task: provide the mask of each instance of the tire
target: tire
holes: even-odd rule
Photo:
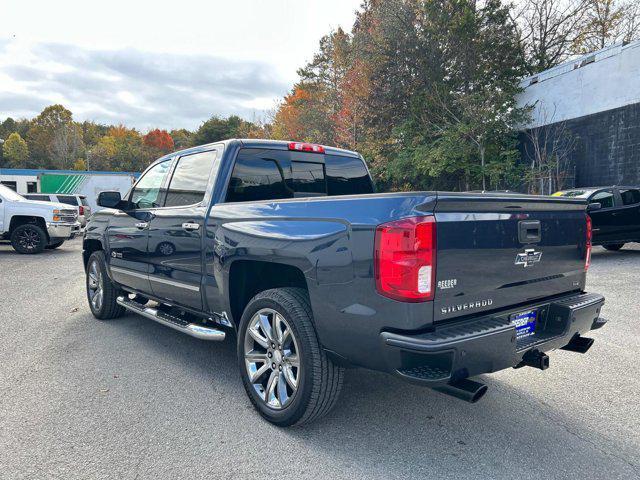
[[[297,288],[279,288],[264,291],[254,296],[243,312],[238,332],[238,362],[244,387],[254,407],[266,420],[280,427],[284,427],[312,422],[327,414],[336,404],[343,382],[344,369],[334,364],[328,357],[320,345],[314,327],[307,291]],[[270,350],[259,344],[253,334],[257,333],[263,341],[268,339],[261,327],[249,328],[262,323],[260,317],[261,313],[267,321],[278,322],[285,330],[280,329],[282,341],[265,361],[272,363],[257,380],[252,381],[249,375],[250,369],[257,375],[265,366],[261,359],[253,363],[245,355],[248,350],[251,359],[270,354]],[[273,374],[278,380],[273,382],[273,399],[268,394]],[[296,390],[293,391],[287,376],[295,377]],[[270,398],[275,405],[268,404],[265,398]],[[281,394],[281,384],[287,390]],[[273,337],[278,342],[277,333]],[[298,366],[294,367],[296,357]]]
[[[53,243],[52,243],[46,246],[45,248],[51,250],[56,249],[61,246],[64,242],[64,241],[65,240]]]
[[[609,251],[617,251],[621,249],[625,244],[626,243],[616,243],[618,244],[613,244],[603,245],[604,248]]]
[[[105,257],[103,251],[95,251],[90,256],[87,263],[86,274],[86,285],[87,297],[90,309],[95,318],[102,320],[114,319],[123,315],[125,309],[116,302],[117,297],[125,293],[112,283],[107,274]],[[102,297],[99,302],[96,298],[102,290]]]
[[[14,250],[21,254],[34,254],[41,253],[45,248],[48,242],[47,234],[45,232],[39,225],[33,224],[24,224],[15,228],[11,234],[11,243]]]

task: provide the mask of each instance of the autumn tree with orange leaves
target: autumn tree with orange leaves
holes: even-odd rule
[[[174,149],[174,143],[173,139],[166,130],[154,129],[147,133],[143,138],[143,143],[147,146],[155,149],[163,153],[168,153]]]

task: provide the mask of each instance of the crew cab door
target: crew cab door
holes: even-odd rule
[[[622,240],[636,240],[640,239],[640,189],[619,188],[621,203],[617,213],[617,219],[619,223],[619,229]]]
[[[169,180],[163,206],[155,210],[149,226],[148,256],[150,265],[149,277],[153,294],[169,302],[199,310],[203,308],[201,289],[203,270],[203,244],[204,220],[210,201],[211,190],[208,186],[215,178],[219,163],[218,150],[212,149],[181,156],[176,160],[174,168]]]
[[[171,160],[158,163],[147,170],[132,189],[125,203],[126,209],[116,211],[110,220],[107,230],[108,254],[107,259],[113,279],[120,284],[145,293],[152,293],[149,277],[149,268],[147,248],[148,242],[149,225],[158,207],[164,198],[164,190],[170,170]]]
[[[594,241],[597,244],[604,242],[616,240],[619,233],[619,225],[620,221],[615,199],[615,194],[613,189],[604,189],[596,192],[588,199],[589,203],[600,203],[601,209],[588,212],[592,220]]]

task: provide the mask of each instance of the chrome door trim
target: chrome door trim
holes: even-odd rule
[[[157,282],[189,290],[199,292],[201,287],[192,285],[186,283],[168,279],[153,275],[138,272],[128,269],[113,266],[109,268],[113,272],[129,275],[134,277]]]
[[[149,275],[145,273],[142,273],[128,269],[123,268],[119,267],[111,266],[110,268],[111,272],[114,272],[123,274],[146,280],[150,279],[149,278]]]
[[[161,277],[153,275],[148,275],[149,280],[185,289],[198,292],[200,291],[200,286],[195,286],[185,283],[173,280],[171,280]]]

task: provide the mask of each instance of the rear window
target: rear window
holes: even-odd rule
[[[372,193],[373,187],[364,163],[361,159],[334,155],[321,155],[312,153],[265,149],[242,149],[238,154],[228,189],[226,201],[231,202],[253,201],[333,195]]]
[[[640,191],[636,189],[632,189],[622,190],[621,188],[620,193],[622,200],[623,205],[632,205],[640,203]]]
[[[78,205],[78,202],[75,196],[70,196],[58,195],[57,198],[60,203],[76,206]]]

